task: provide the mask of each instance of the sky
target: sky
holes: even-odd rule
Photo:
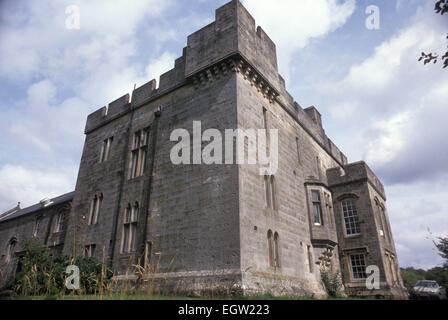
[[[435,15],[432,0],[241,0],[249,11],[277,45],[280,74],[285,78],[288,91],[303,108],[313,105],[321,112],[326,133],[344,152],[351,162],[365,160],[385,185],[388,209],[401,267],[429,268],[443,264],[432,242],[437,236],[448,236],[448,79],[448,70],[442,69],[441,64],[425,66],[417,61],[423,51],[442,52],[447,46],[448,16]],[[174,60],[180,56],[188,35],[215,20],[215,9],[229,1],[225,0],[94,0],[67,0],[54,1],[0,0],[0,212],[10,209],[20,201],[23,208],[44,198],[57,196],[74,190],[84,141],[83,132],[87,115],[123,95],[174,67]],[[79,9],[79,28],[67,28],[67,20],[73,16],[72,5]],[[377,29],[367,28],[372,18],[371,4],[378,9]]]

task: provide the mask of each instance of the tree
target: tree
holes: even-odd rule
[[[422,54],[419,60],[420,61],[424,60],[423,61],[425,65],[432,62],[433,60],[433,63],[437,63],[437,62],[439,58],[439,54],[435,53],[430,53],[426,54],[425,52],[422,52]],[[438,0],[435,5],[435,10],[437,14],[439,14],[443,15],[448,12],[448,0]],[[440,59],[442,60],[443,64],[443,68],[447,68],[448,66],[448,49]],[[448,35],[447,38],[448,40]]]
[[[439,239],[439,242],[434,242],[434,243],[436,247],[439,251],[439,255],[443,258],[445,259],[445,268],[448,268],[448,237],[442,238],[441,236]]]

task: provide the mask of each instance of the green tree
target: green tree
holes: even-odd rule
[[[440,256],[444,259],[445,259],[445,268],[448,269],[448,237],[443,238],[441,237],[437,239],[440,241],[438,242],[434,242],[434,243],[436,247],[439,251]]]
[[[437,64],[438,58],[439,60],[439,54],[435,53],[428,53],[422,52],[422,54],[419,60],[420,61],[424,60],[423,61],[425,65],[432,62]],[[435,5],[435,10],[437,14],[439,14],[443,15],[448,12],[448,0],[438,0]],[[441,58],[443,64],[443,68],[447,68],[448,66],[448,50],[447,50],[444,55],[440,57],[440,60]],[[448,40],[448,35],[447,38]]]

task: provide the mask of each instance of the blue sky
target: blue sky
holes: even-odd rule
[[[326,132],[352,161],[366,160],[386,186],[389,212],[401,266],[429,268],[443,263],[433,248],[431,237],[448,234],[448,151],[446,119],[448,115],[448,72],[438,65],[424,66],[417,61],[421,51],[442,50],[447,46],[448,19],[433,13],[433,1],[421,0],[275,0],[243,0],[244,4],[277,45],[280,72],[286,80],[288,90],[302,107],[315,106],[321,111]],[[173,67],[175,58],[180,56],[188,35],[214,20],[214,10],[228,1],[221,0],[142,0],[50,1],[2,0],[0,7],[0,211],[7,210],[21,200],[23,207],[45,198],[74,190],[84,140],[83,131],[87,115],[133,89],[134,84],[141,85]],[[376,5],[380,10],[380,30],[369,30],[365,27],[366,7]],[[67,5],[77,5],[80,10],[80,30],[65,29]]]

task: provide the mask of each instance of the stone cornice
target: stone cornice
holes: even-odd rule
[[[260,94],[262,94],[264,98],[268,99],[270,103],[273,103],[280,94],[263,76],[260,72],[245,59],[239,52],[235,54],[225,58],[220,61],[205,68],[190,76],[189,79],[191,79],[196,89],[218,80],[230,72],[240,73],[244,79],[250,82],[251,86],[254,86]]]

